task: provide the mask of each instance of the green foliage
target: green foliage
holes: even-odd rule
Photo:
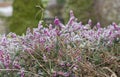
[[[41,0],[44,7],[46,8],[49,0]]]
[[[94,11],[94,7],[93,9],[94,4],[94,0],[67,0],[66,3],[64,11],[65,14],[64,15],[66,18],[67,20],[69,17],[69,15],[68,14],[70,10],[73,10],[75,15],[78,19],[78,20],[82,20],[83,23],[86,23],[87,22],[89,18],[95,21],[93,22],[96,22]]]
[[[42,14],[42,9],[36,6],[39,6],[43,8],[42,3],[41,5],[41,0],[14,0],[13,7],[13,15],[10,19],[10,31],[14,32],[18,34],[26,33],[25,32],[26,28],[28,27],[32,28],[37,26],[38,23],[41,18],[43,13]]]
[[[63,5],[66,1],[67,0],[57,0],[57,3]]]

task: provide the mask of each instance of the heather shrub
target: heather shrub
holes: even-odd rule
[[[92,24],[92,22],[90,19],[86,25],[83,25],[82,22],[76,22],[76,19],[72,11],[70,13],[70,19],[66,25],[64,25],[60,22],[58,18],[55,18],[54,22],[54,26],[50,24],[48,27],[43,27],[42,22],[43,21],[40,21],[37,28],[33,28],[32,30],[28,28],[25,35],[21,36],[17,35],[14,33],[10,33],[7,35],[1,35],[0,40],[0,71],[1,71],[0,75],[3,77],[55,77],[104,77],[108,77],[112,76],[114,77],[118,77],[120,76],[119,71],[119,65],[120,61],[119,54],[120,56],[119,43],[120,39],[119,41],[120,33],[119,35],[120,28],[117,24],[113,23],[110,25],[104,28],[101,27],[100,23],[97,23],[94,28],[91,28]]]

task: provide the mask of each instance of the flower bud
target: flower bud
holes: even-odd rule
[[[98,22],[96,26],[98,30],[99,29],[101,28],[101,27],[100,23]]]
[[[70,10],[70,17],[74,17],[74,14],[72,10]]]
[[[54,22],[55,25],[59,25],[60,23],[60,21],[56,16]]]
[[[90,19],[89,18],[88,23],[91,27],[92,23],[92,20]]]

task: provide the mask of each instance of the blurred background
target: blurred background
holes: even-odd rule
[[[118,25],[120,22],[120,0],[0,0],[0,34],[8,33],[10,32],[14,32],[20,35],[21,35],[24,33],[25,33],[27,27],[28,27],[32,28],[37,27],[38,22],[41,20],[45,21],[44,26],[47,26],[47,24],[53,24],[53,21],[56,15],[61,21],[61,22],[65,24],[69,19],[69,11],[72,10],[73,10],[75,15],[78,19],[78,21],[82,21],[84,25],[85,24],[86,24],[89,19],[92,19],[93,21],[93,27],[99,21],[102,25],[103,27],[108,25],[112,23],[112,22],[116,22]]]

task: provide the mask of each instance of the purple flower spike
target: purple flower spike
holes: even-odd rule
[[[70,12],[70,20],[69,20],[67,25],[71,25],[72,23],[75,19],[72,9]]]
[[[108,37],[111,36],[112,32],[113,31],[110,31]]]
[[[74,17],[74,14],[72,10],[70,12],[70,17]]]
[[[3,54],[3,51],[1,49],[0,52],[0,58]]]
[[[15,61],[13,65],[15,67],[13,68],[20,69],[21,67],[18,61]]]
[[[22,68],[20,73],[21,77],[25,77],[25,74],[23,69]]]
[[[81,61],[81,57],[79,55],[77,58],[77,61]]]
[[[113,25],[115,30],[120,30],[120,28],[116,26],[118,25],[114,22],[111,24]]]
[[[0,50],[0,61],[3,62],[4,62],[3,54],[4,56],[4,54],[2,50]]]
[[[113,22],[112,24],[116,30],[117,26],[115,22]]]
[[[10,61],[10,56],[11,55],[7,54],[4,60],[5,60],[4,65],[6,68],[7,69],[9,69]]]
[[[45,54],[43,54],[43,59],[46,63],[47,62],[47,58]]]
[[[52,24],[49,25],[49,26],[50,31],[51,30],[53,29]]]
[[[42,24],[43,21],[39,21],[38,28],[39,29],[41,29],[43,27]]]
[[[11,33],[11,36],[12,38],[16,38],[17,36],[15,33]]]
[[[56,16],[54,22],[55,25],[59,25],[60,23],[60,21]]]
[[[55,31],[58,36],[62,35],[61,34],[59,30],[57,28]]]
[[[96,26],[99,30],[101,27],[100,23],[98,22]]]
[[[46,51],[50,52],[51,48],[50,46],[46,46]]]
[[[58,71],[57,74],[61,76],[64,76],[64,72],[60,71]]]
[[[28,33],[28,36],[31,32],[31,30],[28,26],[26,33],[26,36]]]
[[[6,46],[7,44],[7,39],[5,35],[4,35],[1,41],[1,45]]]
[[[57,77],[57,72],[56,71],[54,72],[52,77]]]
[[[91,27],[92,23],[92,20],[90,19],[89,18],[88,23]]]
[[[82,26],[82,22],[80,20],[79,25]]]
[[[70,75],[70,73],[66,72],[65,74],[64,72],[64,77],[69,77]]]

